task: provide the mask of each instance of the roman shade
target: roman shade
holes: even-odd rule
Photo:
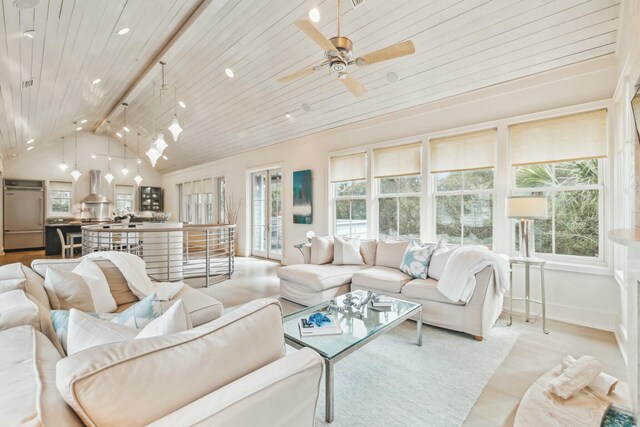
[[[511,150],[511,161],[514,166],[607,157],[606,110],[602,109],[584,113],[580,113],[567,116],[522,123],[509,126],[509,131]]]
[[[421,175],[421,143],[417,142],[410,144],[374,149],[374,177],[379,178],[417,175]]]
[[[131,185],[123,185],[117,184],[115,187],[115,193],[117,194],[121,194],[134,195],[134,187]]]
[[[52,191],[67,191],[71,192],[72,190],[72,182],[66,181],[50,181],[49,184],[49,190]]]
[[[439,138],[430,139],[430,169],[431,173],[436,173],[493,168],[495,165],[496,128],[475,132],[462,134]]]
[[[192,193],[192,183],[190,182],[186,182],[182,184],[183,196],[190,196]]]
[[[192,182],[192,194],[198,195],[203,193],[202,189],[203,189],[202,181],[201,180],[197,180]]]
[[[365,180],[367,177],[367,157],[365,152],[348,155],[332,157],[330,159],[330,179],[331,183],[348,181]]]
[[[213,194],[213,180],[212,178],[202,179],[203,185],[203,193],[208,194]]]

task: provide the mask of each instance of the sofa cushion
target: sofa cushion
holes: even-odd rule
[[[28,294],[32,296],[46,309],[50,309],[50,305],[48,297],[44,288],[44,281],[39,275],[29,268],[19,263],[14,263],[0,266],[0,280],[17,279],[25,279],[24,289]]]
[[[21,326],[0,332],[0,346],[2,353],[0,360],[0,426],[82,426],[81,422],[62,398],[56,388],[56,363],[62,358],[48,338],[30,326]]]
[[[115,300],[111,294],[110,288],[106,278],[100,267],[92,260],[88,258],[84,258],[77,267],[75,267],[71,272],[81,276],[86,282],[89,288],[93,302],[95,312],[113,312],[118,308]]]
[[[395,268],[384,267],[378,266],[353,273],[352,280],[353,285],[361,286],[365,288],[378,290],[382,292],[395,293],[399,293],[403,286],[412,279],[410,276]]]
[[[377,245],[375,261],[375,265],[378,266],[399,269],[401,265],[404,254],[409,242],[407,241],[390,241],[380,240]]]
[[[415,279],[410,281],[404,285],[400,293],[410,299],[417,299],[433,301],[456,305],[466,305],[462,301],[454,303],[437,290],[438,281],[429,278],[427,279]]]
[[[0,294],[0,330],[5,330],[20,326],[28,325],[39,331],[49,338],[56,349],[64,355],[62,347],[57,337],[50,318],[50,312],[40,304],[32,297],[27,294],[22,290],[14,290]]]
[[[364,264],[364,262],[360,250],[360,237],[350,238],[346,237],[334,236],[334,252],[333,265],[340,265],[347,264],[356,265]]]
[[[14,290],[26,290],[26,278],[16,278],[14,279],[6,279],[0,280],[0,293],[2,293]]]
[[[68,271],[62,270],[54,266],[48,266],[45,278],[45,289],[49,297],[52,309],[57,310],[75,308],[85,312],[94,312],[95,308],[89,286],[82,276]]]
[[[278,268],[278,277],[285,280],[304,286],[317,291],[321,291],[347,284],[351,281],[352,271],[341,266],[327,265],[303,264],[296,264]]]
[[[146,425],[165,416],[194,401],[284,356],[285,350],[281,308],[276,299],[254,301],[206,325],[177,334],[120,342],[88,349],[60,360],[57,366],[57,386],[61,395],[87,425]]]
[[[333,240],[329,237],[325,237],[313,236],[311,243],[310,260],[311,264],[315,264],[319,265],[331,263],[333,259],[334,251],[334,245]]]
[[[375,258],[377,246],[377,239],[366,239],[360,241],[360,252],[362,256],[364,263],[371,266],[375,265]]]
[[[186,310],[189,314],[193,326],[196,327],[212,321],[220,317],[223,311],[223,304],[219,301],[199,290],[185,285],[170,301],[160,301],[163,312],[168,310],[168,308],[178,300],[182,300]]]

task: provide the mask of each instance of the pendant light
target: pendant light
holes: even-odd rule
[[[140,174],[139,167],[139,162],[137,168],[137,173],[135,177],[134,176],[134,180],[139,187],[140,185],[143,180],[143,179]],[[136,153],[139,158],[140,133],[137,133],[137,148]]]
[[[126,153],[127,147],[127,132],[125,132],[124,135],[124,165],[121,171],[124,177],[125,176],[126,177],[129,171],[128,170],[126,165],[127,155],[126,157],[127,151]],[[124,127],[127,128],[127,126],[126,113],[128,105],[127,103],[123,103],[124,109]]]
[[[63,172],[67,170],[68,168],[68,166],[65,161],[65,144],[64,137],[61,138],[62,146],[62,159],[59,165],[58,164],[59,169]]]
[[[176,89],[174,86],[174,117],[172,122],[168,129],[171,132],[174,142],[177,142],[179,136],[182,132],[183,130],[180,125],[178,120],[177,111],[177,96]]]
[[[108,182],[109,186],[112,182],[114,178],[114,176],[111,172],[110,164],[111,164],[110,143],[111,130],[110,125],[111,121],[108,121],[108,171],[104,178]]]
[[[164,151],[168,146],[168,145],[164,139],[163,133],[159,132],[158,136],[154,145],[155,145],[156,149],[159,153],[161,155],[162,155]]]
[[[157,161],[161,156],[160,152],[156,149],[155,144],[151,144],[151,145],[147,152],[145,153],[148,157],[149,158],[152,165],[154,168],[156,165]]]
[[[77,167],[77,163],[78,149],[77,145],[78,139],[78,131],[77,122],[74,122],[74,125],[76,125],[75,138],[75,159],[74,168],[71,172],[70,174],[73,178],[76,183],[82,174],[78,169]]]

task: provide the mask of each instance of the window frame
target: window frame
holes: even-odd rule
[[[465,189],[459,190],[438,190],[437,185],[438,181],[436,176],[440,173],[435,173],[431,174],[431,197],[432,205],[430,211],[432,218],[431,234],[438,240],[440,239],[437,233],[437,198],[443,196],[453,196],[460,197],[461,227],[460,242],[454,244],[459,245],[464,245],[464,196],[469,195],[490,195],[492,204],[492,216],[491,221],[492,231],[491,244],[486,246],[493,250],[496,245],[496,225],[495,227],[497,188],[496,190],[497,169],[495,166],[491,168],[481,169],[472,169],[456,171],[452,173],[460,173],[483,170],[490,170],[493,172],[492,189],[475,189],[469,190]]]
[[[605,253],[606,249],[605,232],[605,194],[606,188],[605,183],[607,158],[598,158],[598,184],[573,185],[569,186],[521,188],[516,186],[516,172],[518,167],[526,166],[528,165],[510,166],[511,191],[512,195],[528,194],[533,193],[554,193],[569,191],[579,191],[598,190],[598,256],[594,257],[540,252],[536,249],[536,256],[542,259],[564,263],[575,264],[582,264],[605,263],[606,259]],[[516,237],[515,229],[516,219],[508,219],[511,232],[511,250],[512,254],[517,254],[516,245]],[[555,197],[548,201],[552,212],[552,247],[555,252]],[[566,163],[566,161],[544,163],[543,166],[548,164],[555,165],[561,163]],[[578,160],[590,160],[588,159],[575,159]]]
[[[73,204],[74,194],[74,187],[73,182],[69,181],[59,180],[52,180],[48,182],[47,189],[47,209],[50,216],[67,217],[73,217],[74,202]],[[69,200],[69,210],[66,212],[53,212],[53,199]],[[55,183],[69,184],[69,190],[51,190],[51,183]],[[70,197],[53,197],[52,195],[53,191],[64,192],[68,192]]]
[[[366,228],[367,230],[365,238],[366,239],[370,238],[369,234],[370,226],[369,191],[369,185],[368,180],[346,181],[343,182],[353,182],[364,181],[366,190],[364,195],[354,195],[352,194],[347,196],[341,195],[340,196],[336,194],[336,186],[340,184],[340,182],[334,182],[336,183],[328,182],[331,187],[330,191],[332,203],[331,204],[331,217],[333,234],[341,236],[354,237],[358,234],[338,234],[337,229],[337,219],[336,215],[337,207],[337,202],[346,200],[350,202],[356,200],[365,200],[366,224]],[[350,218],[350,222],[349,227],[351,232],[352,225],[351,222],[354,219]],[[351,202],[349,211],[351,217],[352,209]]]
[[[396,199],[396,212],[397,234],[391,239],[396,240],[401,240],[399,237],[399,229],[400,215],[399,211],[400,207],[399,199],[402,198],[417,197],[419,200],[419,206],[422,206],[424,181],[422,174],[418,175],[397,176],[378,178],[371,178],[376,181],[374,182],[375,194],[374,196],[376,205],[376,225],[375,232],[378,239],[382,238],[380,231],[380,199]],[[402,193],[382,193],[381,188],[381,180],[386,179],[407,178],[406,177],[420,177],[420,189],[418,192]],[[422,233],[422,209],[419,210],[418,229],[418,235],[417,239],[421,239]],[[415,237],[407,239],[408,240],[415,239]]]
[[[123,184],[115,184],[114,187],[114,205],[116,212],[128,212],[132,213],[135,212],[135,207],[136,203],[135,196],[135,188],[133,185]],[[128,209],[120,209],[118,206],[119,201],[124,200],[118,196],[122,195],[130,196],[131,208],[127,210]],[[129,193],[118,192],[118,187],[126,187],[131,188],[131,192]],[[130,200],[125,200],[128,201]]]

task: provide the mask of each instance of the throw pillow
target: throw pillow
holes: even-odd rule
[[[440,280],[444,271],[446,265],[448,261],[452,254],[457,248],[449,248],[442,240],[438,242],[431,258],[430,264],[428,272],[428,276],[436,280]]]
[[[82,276],[52,265],[47,267],[44,286],[49,298],[52,309],[58,310],[75,308],[85,312],[93,312],[95,309],[91,292],[87,283]]]
[[[360,237],[350,238],[343,238],[339,236],[334,236],[334,255],[333,264],[342,265],[363,265],[364,263],[360,250]]]
[[[311,264],[315,264],[318,265],[331,263],[333,259],[334,251],[334,244],[331,238],[327,237],[323,237],[313,236],[311,244]]]
[[[115,300],[111,293],[109,284],[102,270],[95,262],[88,258],[84,258],[80,264],[72,270],[72,273],[78,274],[87,282],[92,298],[95,312],[106,313],[113,312],[118,308]]]
[[[67,354],[71,355],[88,348],[111,343],[133,339],[140,339],[182,332],[192,328],[191,323],[182,300],[178,300],[162,315],[152,321],[141,330],[98,318],[89,314],[73,309],[69,312],[69,328],[67,342]]]
[[[403,272],[416,279],[427,279],[430,261],[435,248],[435,245],[422,245],[412,240],[406,249],[400,269]]]
[[[399,269],[403,259],[404,254],[409,242],[407,241],[391,241],[381,240],[378,242],[375,259],[376,266],[380,266]]]
[[[86,314],[97,319],[108,321],[124,326],[137,329],[141,329],[157,318],[162,314],[162,308],[160,304],[157,300],[154,293],[120,313],[101,313],[87,312]],[[67,310],[51,310],[51,320],[57,337],[65,351],[68,351],[67,347],[69,330],[69,322],[70,312]]]
[[[0,280],[0,293],[2,293],[14,290],[25,290],[26,279],[22,278],[23,279],[18,278],[14,279],[10,279]]]

